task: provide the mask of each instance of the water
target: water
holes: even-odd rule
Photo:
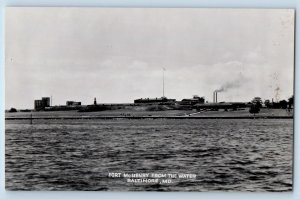
[[[128,120],[123,120],[68,120],[34,121],[34,125],[30,125],[29,121],[6,121],[6,189],[11,190],[94,190],[117,191],[292,191],[292,185],[293,119],[245,120],[240,119],[216,120]],[[137,184],[127,183],[125,178],[108,178],[108,172],[149,173],[192,173],[197,175],[196,179],[172,180],[172,184]]]

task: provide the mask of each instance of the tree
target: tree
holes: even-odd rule
[[[282,100],[280,101],[279,102],[280,108],[285,109],[287,108],[288,102],[286,100]]]
[[[270,108],[271,107],[271,103],[270,100],[265,100],[264,103],[267,108]]]
[[[288,104],[290,110],[294,104],[294,96],[291,96],[288,100]]]
[[[253,113],[255,117],[255,114],[260,112],[260,108],[258,104],[252,104],[249,110],[249,111],[252,115]]]
[[[257,105],[260,109],[262,106],[262,99],[259,97],[254,97],[252,101],[251,100],[252,104],[253,104]]]
[[[12,108],[7,112],[14,113],[12,112],[17,112],[16,108]]]

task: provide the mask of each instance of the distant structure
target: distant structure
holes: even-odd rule
[[[94,101],[94,105],[97,105],[97,101],[95,96]]]
[[[194,108],[198,110],[198,111],[203,110],[212,110],[216,111],[220,109],[228,110],[230,109],[235,110],[242,109],[248,107],[250,107],[251,103],[250,104],[242,102],[222,102],[218,103],[214,102],[216,103],[210,103],[196,104],[192,107]]]
[[[166,70],[163,66],[162,70],[163,69],[163,99],[165,96],[165,78],[164,77],[165,77],[164,73]]]
[[[50,107],[50,97],[41,97],[43,98],[39,100],[35,100],[34,103],[34,109],[38,111],[40,110],[44,110],[46,107]]]
[[[203,97],[199,97],[198,95],[194,95],[193,98],[189,99],[182,99],[180,103],[180,105],[191,105],[200,104],[204,104],[205,100],[205,98]]]
[[[66,106],[77,106],[81,105],[81,102],[71,101],[67,101],[66,104]]]
[[[177,99],[169,99],[166,97],[163,97],[159,98],[145,98],[135,99],[134,102],[136,104],[175,104],[176,100]]]
[[[134,100],[134,104],[153,104],[170,105],[175,105],[176,101],[176,99],[169,99],[166,97],[165,96],[165,72],[166,70],[163,66],[162,71],[162,89],[163,93],[162,97],[158,98],[144,98],[136,99]]]
[[[213,93],[213,103],[218,103],[218,93],[219,92],[215,91]]]

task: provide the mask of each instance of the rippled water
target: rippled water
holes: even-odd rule
[[[244,120],[240,119],[216,120],[125,120],[71,120],[35,121],[31,126],[28,121],[6,121],[6,189],[11,190],[82,190],[159,191],[213,191],[217,190],[240,191],[292,191],[292,158],[293,136],[293,119],[278,120]],[[126,183],[124,179],[108,178],[108,172],[126,172],[133,173],[137,172],[172,173],[192,173],[197,174],[197,179],[175,180],[170,184],[159,185],[155,184],[138,185]]]

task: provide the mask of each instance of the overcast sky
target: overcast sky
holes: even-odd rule
[[[46,96],[53,96],[53,105],[64,104],[68,100],[80,101],[84,104],[92,104],[94,96],[101,103],[133,102],[135,98],[154,97],[162,97],[162,68],[165,67],[165,95],[170,98],[182,99],[189,98],[193,95],[205,96],[206,100],[212,101],[213,91],[217,89],[225,88],[224,92],[218,93],[219,101],[249,101],[254,97],[259,96],[263,99],[288,99],[293,93],[294,51],[294,11],[285,9],[280,10],[252,9],[171,9],[111,8],[7,8],[6,13],[6,59],[5,63],[6,91],[6,108],[14,107],[19,108],[33,108],[33,100]]]

